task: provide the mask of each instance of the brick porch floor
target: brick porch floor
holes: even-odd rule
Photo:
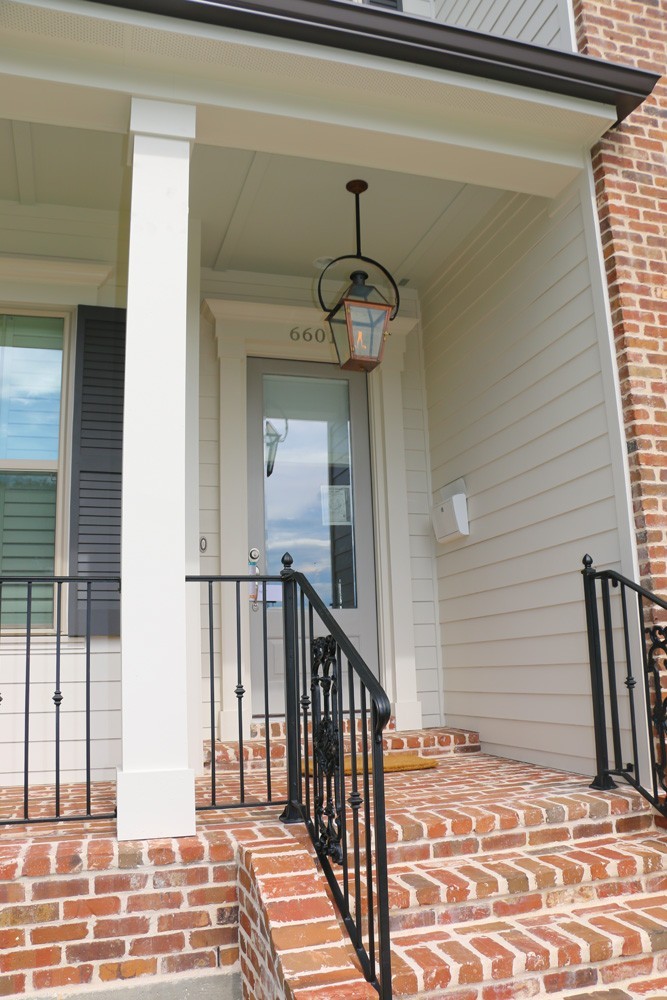
[[[439,757],[435,771],[386,775],[394,996],[464,1000],[499,1000],[541,996],[624,1000],[628,997],[667,998],[667,838],[663,823],[634,791],[622,787],[609,794],[591,791],[586,778],[471,752],[475,739],[438,746],[436,734],[426,733],[416,749]],[[158,974],[243,966],[249,996],[261,1000],[295,997],[299,1000],[361,1000],[375,995],[360,977],[300,828],[277,823],[278,808],[200,814],[195,838],[116,844],[113,821],[4,827],[0,831],[0,996],[14,996],[69,984],[95,984]],[[219,795],[238,786],[220,754]],[[113,789],[102,784],[94,789],[100,804]],[[285,775],[275,761],[276,795]],[[68,800],[74,809],[81,789],[68,789]],[[247,781],[261,783],[261,771],[250,770]],[[4,809],[15,791],[0,794]]]

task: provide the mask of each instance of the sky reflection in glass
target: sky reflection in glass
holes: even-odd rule
[[[0,321],[0,459],[20,459],[29,461],[58,460],[58,452],[63,333],[63,319],[48,317],[1,316]]]

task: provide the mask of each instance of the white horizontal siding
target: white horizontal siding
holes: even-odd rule
[[[219,366],[215,336],[212,324],[202,320],[200,338],[199,411],[200,446],[200,537],[206,538],[206,551],[200,555],[200,575],[217,575],[222,572],[220,554],[220,500],[219,493],[220,471],[219,410]],[[210,739],[210,665],[208,619],[208,589],[202,584],[202,634],[201,638],[202,660],[202,711],[203,739]],[[214,586],[214,643],[219,647],[219,586]],[[219,648],[214,649],[215,696],[217,706],[219,710]]]
[[[589,773],[592,765],[593,741],[581,568],[583,553],[592,550],[598,563],[619,567],[621,549],[612,454],[582,212],[576,197],[550,215],[546,202],[509,195],[422,298],[422,308],[432,481],[435,490],[463,476],[469,495],[470,536],[440,548],[438,559],[439,619],[443,644],[445,714],[449,724],[479,729],[486,749],[503,755]]]
[[[565,6],[566,0],[435,0],[435,18],[439,21],[477,31],[502,36],[543,46],[564,49],[570,48],[568,33],[565,29],[567,13]]]
[[[422,707],[422,721],[424,726],[439,726],[442,722],[442,682],[439,660],[437,629],[437,582],[434,571],[434,540],[430,518],[431,495],[428,471],[428,452],[421,332],[417,330],[407,338],[402,379],[404,439],[407,475],[410,546],[412,564],[412,583],[415,654],[418,697]]]
[[[94,637],[91,641],[91,680],[90,684],[91,726],[91,767],[93,780],[112,780],[121,762],[121,682],[119,640]],[[55,776],[55,706],[53,702],[56,672],[56,642],[54,636],[38,635],[32,637],[30,651],[30,681],[29,784],[53,783]],[[63,637],[61,641],[61,692],[63,696],[60,712],[61,779],[63,783],[85,780],[86,694],[86,656],[84,639]],[[24,763],[26,648],[24,636],[5,635],[0,652],[0,672],[2,676],[2,724],[0,728],[0,771],[3,785],[22,784]]]

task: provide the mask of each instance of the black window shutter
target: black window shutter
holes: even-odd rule
[[[123,408],[125,352],[125,310],[111,308],[80,306],[77,316],[75,376],[73,418],[70,541],[70,575],[89,576],[120,576],[120,542]],[[120,601],[117,586],[96,584],[92,588],[91,617],[91,635],[118,635],[120,631]],[[69,633],[82,636],[86,631],[86,587],[70,587]]]

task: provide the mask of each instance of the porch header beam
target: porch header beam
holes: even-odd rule
[[[90,0],[98,4],[289,39],[397,60],[614,106],[620,122],[645,100],[661,77],[657,74],[572,53],[555,50],[460,28],[375,7],[338,0]]]

